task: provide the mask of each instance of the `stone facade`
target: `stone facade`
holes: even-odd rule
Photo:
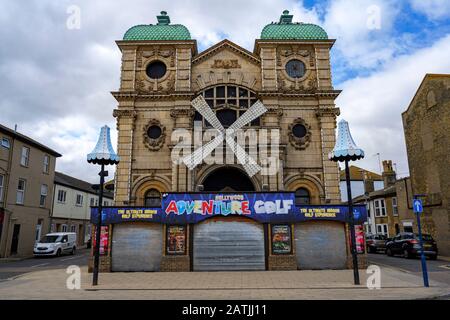
[[[412,194],[424,195],[424,226],[433,236],[437,242],[440,254],[450,256],[450,168],[449,161],[450,139],[450,75],[427,74],[421,84],[407,110],[402,114],[411,180]]]

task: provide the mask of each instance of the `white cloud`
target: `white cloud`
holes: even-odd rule
[[[450,17],[450,0],[410,0],[412,5],[413,9],[424,14],[429,18],[433,20],[437,20],[446,18]]]
[[[337,38],[336,47],[339,58],[345,61],[337,61],[342,67],[365,68],[372,68],[388,61],[392,58],[395,52],[395,47],[391,39],[392,28],[395,18],[399,11],[398,7],[398,3],[390,0],[338,0],[332,1],[326,12],[323,25],[331,38]]]
[[[422,49],[410,55],[401,56],[385,65],[382,70],[367,77],[351,79],[341,84],[339,88],[344,90],[336,103],[341,109],[341,118],[348,120],[355,142],[366,151],[366,159],[360,162],[364,166],[378,172],[377,158],[373,156],[377,151],[381,153],[382,159],[390,159],[397,163],[399,173],[403,175],[407,174],[408,168],[401,113],[405,111],[412,99],[426,73],[450,73],[450,59],[447,58],[450,51],[450,35],[447,35],[429,48]]]

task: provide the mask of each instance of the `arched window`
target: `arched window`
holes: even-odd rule
[[[309,191],[305,188],[300,188],[295,191],[295,201],[296,205],[309,205],[310,203],[310,195]]]
[[[159,191],[155,189],[151,189],[147,191],[145,195],[145,206],[148,207],[161,207],[161,195]]]
[[[256,93],[245,88],[234,85],[222,85],[207,89],[202,92],[201,93],[210,107],[215,111],[218,118],[224,127],[228,127],[252,105],[257,101]],[[198,112],[195,112],[194,121],[202,121],[204,127],[212,127]],[[260,120],[259,117],[246,126],[260,126]]]

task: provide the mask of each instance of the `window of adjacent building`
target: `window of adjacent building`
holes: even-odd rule
[[[70,230],[70,232],[74,232],[75,234],[76,230],[76,225],[71,225]]]
[[[300,188],[295,191],[295,204],[298,205],[309,205],[310,203],[310,195],[309,191],[305,188]]]
[[[83,195],[79,194],[78,194],[76,196],[76,205],[78,206],[82,206],[83,202]]]
[[[23,204],[24,202],[25,192],[26,184],[26,180],[22,179],[18,179],[18,184],[16,196],[16,204]]]
[[[379,217],[386,216],[386,210],[385,203],[384,199],[378,199],[374,201],[375,207],[375,217]]]
[[[5,138],[2,138],[1,143],[1,145],[5,148],[9,149],[10,147],[10,143],[9,139]]]
[[[94,206],[95,204],[95,198],[90,198],[90,206]]]
[[[108,202],[106,201],[104,201],[103,204],[103,206],[108,206]]]
[[[30,149],[27,147],[22,147],[21,156],[20,164],[23,166],[28,166],[29,162]]]
[[[48,186],[44,184],[42,185],[41,186],[40,202],[40,206],[43,207],[45,206],[46,200],[48,193]]]
[[[64,223],[61,227],[61,232],[67,232],[68,230],[68,226],[65,224]]]
[[[392,201],[393,215],[396,216],[398,216],[398,212],[397,199],[398,198],[394,197],[393,196]]]
[[[388,228],[387,224],[378,224],[376,225],[377,233],[378,234],[380,234],[388,236]]]
[[[59,190],[58,193],[58,198],[57,196],[58,202],[63,203],[67,202],[66,201],[66,191],[64,190]]]
[[[3,198],[4,182],[5,180],[4,175],[0,175],[0,202],[3,202]]]
[[[49,173],[50,159],[51,158],[47,155],[45,155],[43,161],[43,172],[45,173]]]
[[[145,195],[145,206],[148,207],[161,207],[161,195],[159,191],[155,189],[151,189],[147,191]]]

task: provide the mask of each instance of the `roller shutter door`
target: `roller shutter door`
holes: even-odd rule
[[[116,224],[113,229],[112,244],[112,271],[159,271],[162,254],[162,225],[156,224]]]
[[[319,222],[308,222],[295,225],[295,238],[297,265],[299,269],[342,269],[346,268],[346,241],[344,224],[339,222],[325,221]]]
[[[196,225],[194,229],[193,262],[194,271],[216,271],[220,270],[225,271],[232,270],[265,270],[264,230],[262,225],[251,221],[240,221],[212,220],[210,219]]]

